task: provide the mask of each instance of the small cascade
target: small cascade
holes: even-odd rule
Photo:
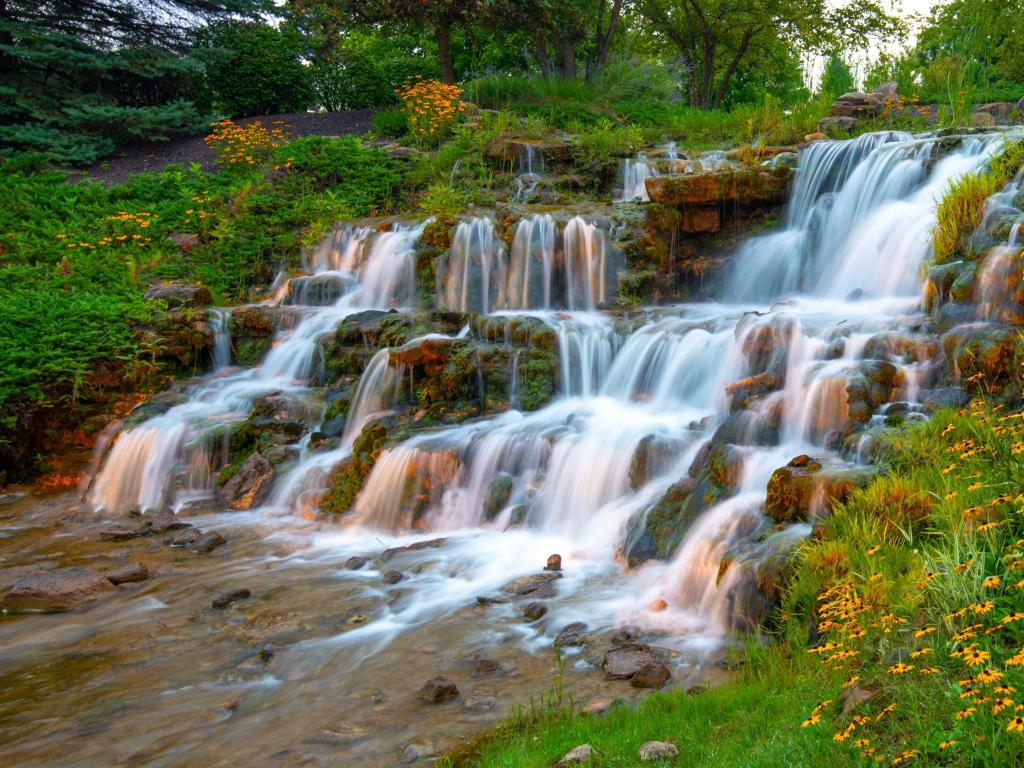
[[[230,324],[231,314],[229,310],[211,308],[209,312],[214,333],[213,358],[213,371],[219,371],[230,366],[232,357],[230,334]]]
[[[978,315],[980,319],[1001,323],[1018,324],[1024,323],[1024,243],[1021,232],[1024,227],[1024,211],[1018,205],[1024,186],[1024,169],[1015,179],[986,201],[985,212],[974,236],[975,242],[983,241],[992,232],[1008,226],[1009,232],[1006,241],[993,247],[985,257],[978,279]]]
[[[517,225],[511,249],[508,274],[508,309],[552,308],[552,290],[556,264],[556,224],[551,214],[540,214],[521,219]]]
[[[448,255],[438,274],[439,304],[454,311],[487,313],[502,310],[560,309],[592,311],[607,300],[608,258],[610,248],[606,229],[579,216],[572,217],[559,232],[554,218],[548,213],[523,218],[517,225],[508,259],[491,218],[477,217],[461,222],[456,229]]]
[[[439,289],[444,306],[454,311],[478,311],[484,313],[505,306],[506,263],[503,244],[496,234],[494,223],[490,218],[476,217],[466,221],[460,222],[453,237],[444,270],[443,282]]]
[[[516,186],[516,191],[513,197],[513,202],[520,203],[525,203],[529,202],[542,179],[545,169],[545,165],[543,153],[538,153],[536,145],[527,142],[519,144],[519,150],[515,180]]]
[[[642,153],[635,158],[627,158],[622,161],[620,173],[622,180],[622,187],[620,192],[616,195],[615,200],[619,202],[633,201],[635,200],[646,201],[650,200],[646,187],[646,179],[658,176],[657,170]]]

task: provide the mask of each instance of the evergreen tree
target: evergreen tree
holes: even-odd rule
[[[828,58],[823,72],[820,92],[823,98],[833,101],[844,94],[854,90],[854,79],[852,73],[843,58],[834,51]]]
[[[134,139],[158,140],[203,129],[206,119],[202,114],[209,107],[198,62],[187,53],[196,30],[215,19],[258,12],[260,0],[60,0],[38,3],[27,0],[0,0],[0,153],[13,154],[29,151],[45,152],[61,162],[84,165],[112,151],[118,143]]]

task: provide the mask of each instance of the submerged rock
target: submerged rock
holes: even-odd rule
[[[602,668],[607,678],[612,679],[630,679],[647,666],[661,663],[657,653],[648,645],[643,643],[629,642],[613,648],[605,653],[602,662]]]
[[[192,542],[191,549],[196,552],[202,554],[209,554],[226,543],[226,540],[217,531],[212,531],[201,535]]]
[[[446,677],[440,676],[430,680],[422,686],[418,694],[420,699],[428,703],[435,704],[443,703],[454,699],[459,696],[459,691],[456,685]]]
[[[34,573],[18,579],[0,602],[0,610],[16,613],[27,612],[64,612],[85,608],[117,590],[110,580],[94,569],[83,567],[72,567],[57,570]]]
[[[248,599],[251,595],[250,589],[245,588],[241,588],[224,593],[213,599],[212,604],[212,608],[217,609],[222,609],[227,607],[232,604],[241,600]]]
[[[115,585],[145,581],[149,576],[149,569],[145,562],[135,562],[106,571],[105,576],[110,582]]]

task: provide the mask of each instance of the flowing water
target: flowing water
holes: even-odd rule
[[[647,310],[625,319],[603,310],[615,279],[608,232],[597,220],[539,212],[518,222],[506,247],[493,220],[481,216],[460,222],[433,292],[445,309],[531,316],[553,327],[558,341],[560,395],[548,406],[421,432],[382,452],[350,512],[338,521],[318,518],[315,509],[331,469],[349,457],[361,427],[397,403],[406,373],[382,349],[365,368],[341,440],[326,452],[311,445],[321,421],[322,343],[343,318],[363,309],[408,308],[416,302],[414,247],[423,224],[386,232],[344,226],[306,258],[305,275],[280,282],[273,303],[297,308],[298,320],[282,326],[264,362],[252,369],[231,368],[229,352],[217,351],[214,373],[184,389],[185,400],[117,435],[73,520],[86,528],[133,510],[173,509],[230,539],[230,559],[202,560],[146,541],[125,545],[129,555],[154,561],[165,575],[74,618],[32,617],[0,622],[0,672],[16,704],[0,757],[40,765],[75,746],[75,764],[394,765],[408,744],[427,753],[493,722],[550,680],[552,639],[569,622],[584,622],[597,637],[627,625],[674,653],[673,679],[683,685],[713,677],[734,630],[755,628],[765,603],[757,591],[757,573],[767,559],[809,535],[808,523],[773,526],[763,508],[770,473],[804,453],[841,468],[857,463],[863,446],[847,441],[851,419],[871,425],[896,401],[914,413],[925,389],[940,385],[934,340],[922,308],[920,272],[929,257],[936,198],[955,176],[982,166],[1004,141],[1000,134],[974,135],[944,154],[938,141],[889,131],[846,142],[819,142],[804,150],[782,229],[744,243],[715,300]],[[226,427],[246,418],[257,399],[280,397],[309,425],[289,472],[279,477],[266,505],[248,512],[219,512],[214,492]],[[723,496],[699,511],[670,558],[624,567],[624,544],[666,492],[704,465],[708,440],[726,451],[732,472]],[[18,567],[58,551],[83,563],[99,557],[82,539],[46,540],[41,534],[67,507],[21,500],[9,508],[24,522],[8,534]],[[555,551],[565,567],[541,621],[525,622],[515,602],[477,603],[514,579],[535,574]],[[417,686],[440,672],[459,681],[461,703],[432,707],[415,701]],[[621,689],[587,674],[588,650],[568,649],[569,683],[580,696]],[[207,591],[250,585],[255,596],[233,613],[209,611]],[[776,381],[756,397],[742,400],[732,384],[751,377]],[[478,674],[480,653],[505,665],[499,678]],[[351,556],[377,557],[362,571],[345,567]],[[407,575],[395,585],[380,583],[389,568]],[[637,473],[635,456],[661,445]],[[265,641],[277,646],[272,658],[257,655]]]

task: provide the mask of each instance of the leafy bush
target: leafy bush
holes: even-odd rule
[[[314,63],[311,68],[312,84],[320,105],[329,111],[354,110],[377,106],[393,104],[396,100],[394,89],[388,82],[387,75],[378,60],[363,51],[343,49],[332,53]]]
[[[399,109],[392,109],[379,112],[373,115],[372,122],[372,131],[379,136],[393,138],[397,138],[405,135],[408,131],[408,121],[405,112]]]
[[[206,78],[222,109],[232,117],[294,112],[304,110],[314,99],[309,70],[300,60],[303,50],[302,40],[294,34],[266,25],[247,22],[225,22],[213,26],[202,36],[207,48],[201,52],[205,62]]]

